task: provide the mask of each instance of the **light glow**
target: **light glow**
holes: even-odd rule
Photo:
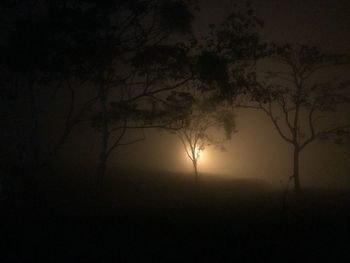
[[[197,160],[201,159],[201,158],[203,151],[198,148],[197,148],[194,150],[195,154]]]

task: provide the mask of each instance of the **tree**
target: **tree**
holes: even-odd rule
[[[170,95],[165,105],[169,112],[165,116],[170,112],[171,120],[175,121],[171,128],[167,127],[168,131],[177,134],[183,144],[186,154],[192,162],[194,169],[196,181],[198,176],[198,161],[201,152],[209,145],[222,146],[224,140],[219,139],[218,133],[211,133],[213,128],[224,128],[228,139],[234,131],[234,116],[230,108],[237,95],[246,90],[255,79],[255,68],[256,61],[265,51],[265,44],[261,43],[257,29],[262,26],[262,22],[256,17],[249,3],[245,10],[231,12],[220,25],[210,25],[210,33],[200,41],[192,41],[190,52],[193,56],[193,71],[195,76],[194,87],[192,91],[177,92]],[[202,93],[194,100],[192,94],[197,91]],[[169,99],[172,103],[169,110]]]
[[[80,121],[89,117],[89,121],[98,127],[101,137],[101,146],[97,168],[96,188],[102,188],[107,161],[112,151],[118,146],[132,143],[123,141],[128,131],[137,127],[130,124],[140,110],[139,106],[146,97],[157,101],[156,95],[178,87],[190,79],[191,75],[186,63],[185,49],[170,37],[175,36],[191,36],[190,24],[193,18],[191,11],[192,1],[138,0],[114,0],[102,1],[80,0],[47,1],[23,0],[4,0],[0,5],[2,27],[5,32],[0,39],[2,57],[0,77],[1,85],[0,96],[8,101],[7,116],[2,116],[2,124],[10,128],[1,134],[4,141],[8,141],[6,136],[18,131],[12,147],[14,166],[18,167],[18,163],[22,155],[28,156],[27,166],[15,173],[22,174],[38,175],[37,169],[57,152]],[[62,136],[52,145],[44,144],[41,129],[48,119],[54,122],[53,113],[47,110],[52,102],[52,98],[57,99],[57,91],[63,87],[67,89],[67,98],[60,98],[67,106]],[[91,98],[85,94],[92,90],[96,92]],[[93,116],[87,116],[93,109],[97,112]]]
[[[229,107],[224,107],[211,97],[203,98],[197,95],[196,99],[187,92],[174,92],[166,99],[169,103],[166,112],[167,117],[171,116],[172,121],[171,128],[168,127],[167,130],[176,135],[181,142],[184,150],[187,156],[191,161],[194,169],[195,181],[198,184],[198,163],[201,153],[209,146],[214,146],[224,150],[224,144],[225,140],[230,139],[233,132],[235,132],[235,125],[233,113]]]
[[[348,120],[335,115],[336,112],[342,110],[342,106],[350,103],[350,82],[346,81],[341,81],[327,77],[332,73],[331,68],[344,63],[344,56],[329,55],[322,53],[319,49],[302,45],[287,45],[282,47],[275,47],[272,53],[271,60],[275,63],[273,69],[264,74],[265,80],[258,83],[255,87],[251,89],[252,99],[245,107],[262,110],[269,118],[282,139],[293,146],[293,169],[294,189],[298,192],[301,188],[300,175],[299,171],[300,153],[309,145],[313,142],[320,139],[334,139],[336,143],[343,143],[349,139],[349,132],[350,124]]]
[[[94,100],[89,98],[80,105],[77,104],[77,90],[81,90],[81,81],[77,81],[75,71],[78,61],[73,59],[75,52],[75,47],[68,37],[71,29],[67,25],[68,15],[59,12],[53,6],[53,2],[47,1],[34,1],[28,0],[8,1],[4,0],[0,5],[3,33],[0,39],[1,52],[0,71],[0,96],[2,100],[2,106],[1,123],[2,127],[1,140],[7,145],[3,149],[8,152],[2,153],[1,165],[5,170],[8,184],[17,189],[10,189],[18,192],[25,191],[20,198],[30,201],[35,201],[30,199],[35,198],[35,182],[41,174],[43,168],[52,158],[66,140],[73,129]],[[57,128],[57,132],[62,128],[62,135],[57,138],[56,142],[50,143],[44,142],[43,129],[50,121],[60,123],[63,118],[64,127]],[[60,99],[69,105],[62,116],[56,117],[62,113],[50,106]],[[70,95],[63,98],[59,95],[66,92]],[[73,87],[72,83],[80,83]],[[17,182],[8,183],[13,180]]]
[[[256,17],[250,4],[244,9],[238,9],[230,13],[220,25],[210,25],[210,32],[204,39],[201,52],[198,57],[196,68],[200,79],[199,89],[203,91],[217,92],[217,97],[223,101],[233,102],[237,96],[246,90],[251,84],[255,82],[256,67],[256,63],[259,58],[265,55],[266,49],[266,44],[262,42],[258,31],[263,25],[262,21]]]
[[[78,21],[73,24],[77,33],[71,37],[81,49],[76,56],[83,61],[78,69],[82,77],[88,80],[95,88],[97,100],[96,111],[92,119],[93,126],[99,131],[101,140],[99,157],[97,167],[96,185],[97,191],[101,191],[106,171],[106,164],[112,152],[119,146],[132,143],[124,140],[129,130],[136,127],[132,124],[136,112],[140,112],[140,105],[145,98],[157,101],[156,95],[177,88],[191,79],[191,74],[184,65],[185,61],[181,62],[184,49],[170,38],[175,34],[189,34],[192,17],[189,6],[191,1],[138,0],[132,1],[123,0],[97,1],[82,0],[76,1],[76,5],[62,4],[63,8],[74,14],[73,18]],[[187,70],[186,74],[183,69]]]

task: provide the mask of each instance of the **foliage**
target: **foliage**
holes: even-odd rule
[[[135,0],[109,0],[105,1],[83,0],[43,1],[3,1],[0,5],[1,19],[4,31],[1,40],[1,54],[3,58],[0,62],[1,97],[7,100],[15,98],[16,102],[9,111],[6,120],[16,119],[16,131],[25,131],[29,138],[24,141],[23,136],[18,135],[25,146],[26,152],[27,156],[39,156],[45,158],[52,155],[65,141],[73,129],[84,117],[91,117],[89,121],[101,132],[101,146],[100,163],[104,168],[108,157],[114,148],[121,143],[128,129],[129,123],[140,109],[141,99],[175,88],[182,84],[173,82],[181,77],[190,78],[184,72],[185,55],[180,46],[169,40],[174,33],[190,34],[192,17],[190,7],[193,1]],[[70,102],[65,109],[62,138],[50,149],[45,148],[44,139],[40,130],[50,119],[53,123],[53,114],[46,109],[50,107],[58,92],[63,86],[68,98],[60,99]],[[40,167],[42,160],[29,161]],[[92,88],[96,91],[94,96],[86,95]],[[170,15],[169,10],[172,6],[176,11]],[[84,103],[77,108],[77,101]],[[93,117],[87,115],[94,111]],[[21,119],[21,126],[17,121]]]
[[[267,45],[262,42],[258,32],[263,25],[260,19],[256,17],[249,3],[245,10],[231,12],[219,26],[211,25],[210,34],[203,39],[205,44],[201,46],[196,67],[201,81],[199,88],[204,91],[211,90],[216,90],[221,98],[230,102],[233,102],[236,96],[246,91],[251,84],[255,82],[255,68],[256,60],[266,55],[267,51]]]
[[[201,153],[209,146],[213,146],[222,150],[225,150],[224,143],[235,131],[235,125],[233,112],[228,107],[224,107],[211,97],[206,97],[198,95],[195,97],[187,92],[173,92],[167,99],[168,103],[166,106],[165,113],[161,116],[171,120],[171,125],[166,129],[170,132],[177,135],[183,146],[185,152],[190,160],[192,161],[195,171],[196,181],[198,176],[197,165]]]

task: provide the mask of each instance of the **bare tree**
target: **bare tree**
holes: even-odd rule
[[[264,74],[265,79],[260,82],[256,87],[252,89],[252,100],[244,105],[244,107],[262,110],[268,116],[281,138],[293,146],[293,174],[291,178],[294,180],[294,189],[298,192],[301,188],[300,175],[299,171],[300,155],[301,151],[313,142],[319,139],[334,139],[336,143],[343,143],[349,139],[349,133],[350,123],[348,119],[339,117],[335,113],[341,111],[343,105],[350,103],[350,83],[334,79],[330,79],[326,76],[332,73],[331,68],[344,62],[344,56],[334,56],[326,55],[316,48],[313,48],[301,45],[276,47],[271,58],[274,63],[278,64],[273,66],[279,69],[266,72]]]
[[[196,99],[186,92],[173,92],[167,99],[171,102],[170,111],[177,120],[172,122],[171,129],[166,129],[177,136],[181,142],[184,150],[187,156],[191,161],[194,169],[195,181],[197,184],[199,175],[198,168],[198,162],[203,151],[209,146],[213,146],[225,151],[224,143],[235,131],[235,125],[233,113],[230,107],[225,107],[212,97],[206,98],[197,95]]]
[[[156,95],[178,87],[190,80],[192,76],[183,63],[179,63],[182,53],[177,53],[181,48],[170,38],[175,34],[190,36],[190,24],[193,17],[190,11],[191,1],[175,1],[153,0],[142,1],[112,0],[104,2],[80,0],[77,6],[66,5],[65,8],[74,9],[70,12],[83,12],[85,21],[80,22],[81,27],[77,26],[77,30],[81,33],[75,37],[75,41],[82,47],[78,56],[84,60],[80,69],[84,78],[88,79],[95,88],[97,98],[96,113],[93,117],[93,123],[100,133],[100,150],[97,167],[96,186],[99,192],[101,191],[106,171],[106,164],[112,152],[119,146],[129,144],[133,142],[126,139],[129,129],[136,126],[133,120],[136,112],[140,111],[141,100],[153,98],[156,102]],[[85,24],[96,25],[92,27],[86,27]],[[177,63],[177,67],[172,66]],[[187,72],[182,71],[186,68]]]

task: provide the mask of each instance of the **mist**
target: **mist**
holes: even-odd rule
[[[76,1],[3,0],[0,4],[0,19],[3,26],[0,35],[0,207],[3,242],[0,262],[103,262],[112,260],[118,262],[225,262],[322,261],[349,261],[350,177],[350,52],[350,2],[325,0],[285,1],[142,0]]]

